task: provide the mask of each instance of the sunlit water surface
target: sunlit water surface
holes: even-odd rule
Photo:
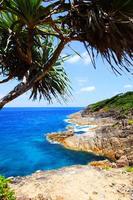
[[[58,144],[53,144],[49,143],[46,139],[46,134],[51,132],[65,130],[68,124],[66,118],[71,114],[82,109],[80,108],[6,108],[0,111],[0,174],[6,176],[21,176],[30,174],[38,170],[47,170],[56,169],[61,167],[74,165],[77,164],[86,164],[91,161],[96,160],[103,159],[88,153],[80,152],[69,150],[64,148]]]

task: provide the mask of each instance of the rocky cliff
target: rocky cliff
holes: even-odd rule
[[[119,168],[124,166],[133,165],[133,115],[132,111],[133,107],[133,94],[132,92],[122,95],[118,95],[110,99],[89,106],[82,112],[71,115],[69,120],[72,124],[85,125],[93,125],[93,128],[88,128],[88,131],[82,134],[75,134],[73,128],[69,126],[68,131],[48,134],[48,139],[55,142],[55,141],[61,144],[67,148],[95,153],[96,154],[105,156],[116,162],[102,161],[98,163],[94,162],[89,165],[83,166],[74,166],[51,171],[39,171],[29,176],[12,178],[10,186],[15,192],[16,198],[18,200],[90,200],[133,200],[133,190],[132,186],[133,182],[133,172],[130,172],[126,169],[133,169],[129,167]]]
[[[75,134],[70,134],[66,133],[62,134],[55,133],[48,135],[49,139],[59,142],[67,148],[95,153],[96,154],[105,156],[110,159],[116,161],[118,168],[127,165],[133,165],[133,92],[127,92],[129,93],[118,95],[112,98],[89,106],[82,112],[71,116],[70,118],[70,122],[82,125],[87,125],[91,124],[95,125],[95,128],[89,129],[87,133],[79,135]]]

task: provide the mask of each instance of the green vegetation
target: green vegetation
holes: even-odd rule
[[[102,169],[109,171],[113,168],[111,167],[107,166]]]
[[[2,176],[0,176],[0,200],[15,200],[16,199],[14,193],[9,187],[8,184],[9,182],[10,181]]]
[[[133,92],[126,92],[128,93],[120,94],[119,94],[109,99],[104,100],[96,103],[89,106],[88,109],[93,112],[102,110],[106,112],[111,111],[109,110],[121,111],[126,114],[127,113],[133,109]],[[133,124],[133,120],[129,120],[130,125],[132,122]]]
[[[30,97],[34,99],[39,98],[39,99],[43,98],[49,101],[54,97],[57,99],[65,96],[68,91],[69,82],[60,61],[64,60],[61,55],[64,48],[68,46],[72,49],[70,45],[71,42],[76,41],[82,43],[91,59],[93,66],[96,67],[96,59],[98,55],[108,63],[115,74],[121,74],[125,71],[132,74],[132,54],[133,44],[132,40],[133,30],[133,0],[91,0],[87,1],[83,0],[33,0],[0,0],[0,73],[1,77],[0,84],[4,84],[13,80],[18,82],[16,86],[5,96],[0,101],[0,108],[1,108],[8,103],[28,91],[32,92]],[[73,51],[78,54],[74,49]]]
[[[131,166],[127,167],[126,167],[125,171],[128,172],[133,172],[133,167],[129,167]]]
[[[131,125],[133,125],[133,120],[128,120],[128,124]]]

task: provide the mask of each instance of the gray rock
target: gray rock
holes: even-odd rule
[[[121,158],[120,159],[116,161],[117,167],[120,167],[129,166],[129,162],[126,156],[121,156]]]

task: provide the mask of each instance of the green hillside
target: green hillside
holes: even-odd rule
[[[133,110],[133,92],[128,92],[123,94],[119,94],[109,99],[104,100],[93,104],[89,105],[86,110],[91,111],[89,112],[94,112],[102,110],[106,112],[114,110],[112,111],[122,111],[123,113],[127,113]]]

